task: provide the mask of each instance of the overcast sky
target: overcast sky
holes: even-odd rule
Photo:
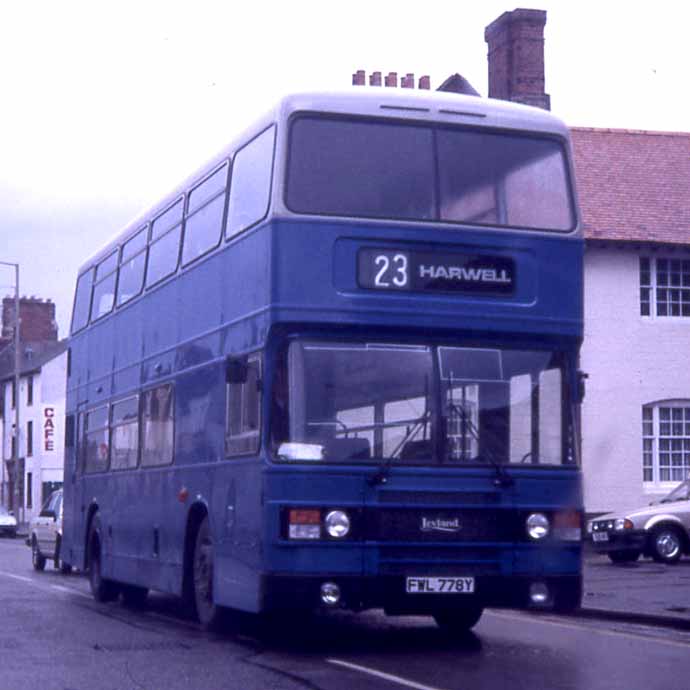
[[[0,31],[0,261],[20,262],[20,292],[56,301],[60,337],[66,337],[77,267],[141,209],[176,184],[285,93],[298,90],[349,88],[353,70],[429,74],[434,89],[452,73],[460,72],[485,96],[488,90],[484,27],[504,12],[520,6],[548,10],[545,34],[546,86],[554,112],[574,126],[690,131],[688,3],[666,0],[643,4],[609,0],[545,1],[518,4],[492,0],[482,2],[325,1],[185,2],[35,0],[28,2],[4,2]],[[0,295],[13,294],[13,270],[0,267]]]

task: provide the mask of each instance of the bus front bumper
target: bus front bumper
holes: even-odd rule
[[[407,593],[407,578],[400,576],[364,577],[335,575],[303,576],[281,575],[263,575],[262,580],[262,609],[268,611],[295,610],[311,610],[327,608],[336,608],[356,611],[381,607],[388,615],[430,615],[438,611],[475,606],[502,608],[538,608],[571,610],[579,606],[582,590],[581,575],[535,576],[474,576],[474,591],[470,593]],[[535,602],[535,591],[541,594]]]

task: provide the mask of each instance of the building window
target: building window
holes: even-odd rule
[[[643,481],[648,484],[676,483],[690,477],[690,400],[681,400],[649,405],[642,409],[643,467]]]
[[[33,421],[27,421],[27,446],[26,453],[27,457],[31,457],[33,454]]]
[[[33,376],[29,375],[27,379],[27,406],[33,406],[34,386]]]
[[[33,483],[33,473],[27,473],[26,492],[26,505],[27,509],[33,509],[33,493],[32,489]]]
[[[673,317],[690,317],[690,259],[647,258],[643,256],[640,260],[640,312],[642,316]]]

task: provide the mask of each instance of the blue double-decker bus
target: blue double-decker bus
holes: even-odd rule
[[[95,599],[142,602],[150,589],[184,596],[204,627],[213,627],[228,608],[252,612],[382,608],[388,614],[432,615],[441,627],[460,631],[474,626],[486,606],[572,610],[580,604],[582,503],[578,415],[581,390],[577,359],[583,333],[582,238],[576,205],[568,130],[547,111],[460,95],[365,89],[340,94],[315,93],[290,96],[82,266],[77,280],[69,352],[63,561],[87,570]]]

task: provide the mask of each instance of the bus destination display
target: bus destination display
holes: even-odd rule
[[[430,292],[454,292],[509,295],[515,291],[515,266],[511,258],[483,255],[455,254],[367,248],[358,252],[357,280],[360,287],[371,289]]]

